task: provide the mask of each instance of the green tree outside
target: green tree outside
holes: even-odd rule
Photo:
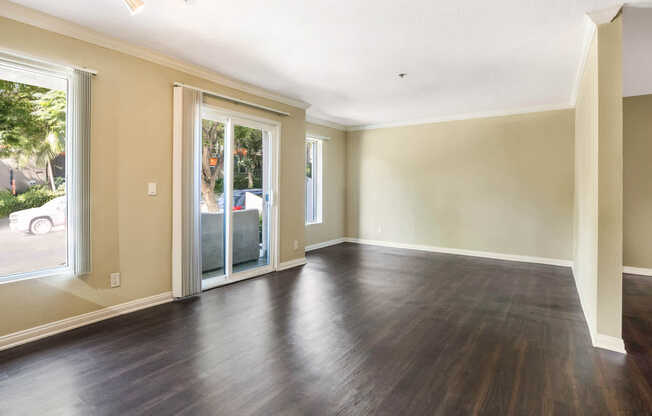
[[[218,212],[217,197],[224,192],[224,123],[203,119],[202,124],[202,176],[201,190],[203,199],[209,212]],[[262,188],[262,177],[261,173],[263,160],[262,147],[262,130],[235,125],[234,130],[234,173],[233,184],[234,189]]]
[[[11,157],[20,165],[29,160],[33,160],[46,168],[48,182],[52,191],[57,190],[52,169],[52,160],[65,150],[66,118],[66,92],[54,90],[0,79],[0,157]]]

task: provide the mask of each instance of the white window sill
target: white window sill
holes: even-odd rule
[[[71,278],[75,276],[70,267],[58,267],[60,268],[49,269],[30,272],[24,273],[18,273],[10,275],[4,276],[0,276],[0,285],[10,283],[26,280],[41,278]]]
[[[312,222],[306,223],[306,227],[310,226],[319,225],[323,224],[323,221],[314,221],[316,222]]]

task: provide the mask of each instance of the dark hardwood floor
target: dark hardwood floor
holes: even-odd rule
[[[648,384],[652,385],[652,277],[633,275],[623,274],[623,339],[625,343],[629,358],[635,361],[639,369],[646,377]]]
[[[238,415],[417,415],[424,414],[453,415],[483,414],[490,415],[585,415],[650,414],[652,407],[649,367],[633,354],[627,355],[592,348],[570,271],[565,268],[348,244],[343,244],[308,253],[309,265],[205,292],[201,298],[163,305],[88,326],[0,353],[0,414],[124,415],[129,414]],[[646,343],[651,339],[649,316],[634,327],[626,323],[626,332]],[[626,285],[627,298],[639,289]],[[648,312],[652,306],[641,299],[640,306]],[[638,309],[625,306],[626,314]]]

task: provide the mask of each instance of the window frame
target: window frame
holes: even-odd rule
[[[74,70],[72,68],[62,67],[31,59],[0,53],[0,65],[10,71],[34,73],[43,76],[60,79],[66,81],[66,119],[65,156],[66,210],[66,249],[67,257],[65,266],[57,266],[38,270],[0,275],[0,285],[25,280],[48,277],[75,278],[75,260],[76,250],[75,231],[76,223],[70,219],[75,218],[75,212],[77,188],[73,178],[75,179],[73,161],[76,150],[73,138],[74,132],[73,119],[70,115],[72,111],[72,94]]]
[[[312,157],[313,163],[312,171],[313,187],[313,202],[314,220],[310,221],[308,219],[307,204],[307,192],[304,199],[304,212],[305,225],[308,226],[323,224],[324,220],[323,209],[323,185],[324,180],[323,169],[324,162],[323,139],[313,135],[306,135],[305,144],[311,143],[313,151]],[[304,160],[304,170],[307,163],[307,160]]]

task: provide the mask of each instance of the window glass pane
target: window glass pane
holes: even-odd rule
[[[233,201],[232,231],[233,235],[233,269],[234,273],[269,264],[269,251],[268,226],[269,210],[267,197],[269,190],[268,153],[269,134],[261,129],[243,126],[235,124],[234,129],[234,154]]]
[[[66,134],[67,82],[59,77],[43,75],[20,70],[3,68],[0,72],[0,277],[17,274],[57,268],[68,264],[66,170]]]
[[[314,188],[314,180],[313,167],[315,143],[312,141],[306,141],[306,176],[305,180],[306,186],[306,222],[311,223],[315,221]]]
[[[201,218],[202,264],[203,278],[209,278],[224,275],[225,249],[224,182],[225,124],[217,121],[205,119],[202,122],[202,156],[201,179],[201,200],[200,204]]]
[[[312,214],[313,222],[319,222],[320,199],[320,194],[319,190],[321,185],[320,166],[321,163],[319,150],[321,149],[319,143],[315,141],[312,145],[312,197],[313,203]]]

